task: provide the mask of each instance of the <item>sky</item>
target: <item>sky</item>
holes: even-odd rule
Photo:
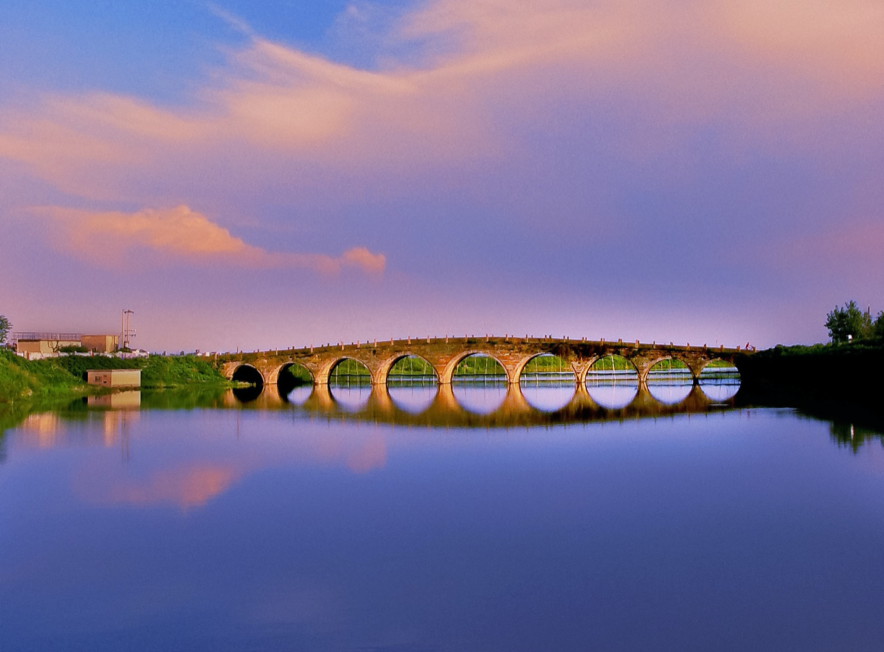
[[[122,309],[134,310],[135,345],[152,351],[251,350],[405,337],[525,334],[755,347],[826,341],[825,313],[852,299],[876,313],[884,308],[884,7],[879,0],[531,0],[245,1],[4,0],[0,7],[0,310],[19,331],[118,332]]]

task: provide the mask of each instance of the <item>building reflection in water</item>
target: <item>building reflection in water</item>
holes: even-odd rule
[[[59,414],[52,412],[31,414],[26,417],[19,427],[20,430],[28,435],[25,441],[34,446],[43,449],[52,448],[59,444],[59,439],[63,430],[61,423],[61,418]]]
[[[24,436],[20,440],[21,444],[45,449],[68,445],[102,445],[106,447],[120,446],[122,455],[127,458],[129,426],[140,418],[141,398],[141,391],[128,391],[96,396],[90,396],[76,403],[77,409],[70,409],[63,412],[55,411],[29,414],[18,428]],[[85,421],[89,424],[88,428],[79,427],[80,423]],[[101,423],[99,428],[94,427],[97,421]]]

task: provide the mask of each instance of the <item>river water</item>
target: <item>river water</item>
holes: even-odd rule
[[[378,388],[297,389],[284,399],[273,393],[119,394],[29,415],[2,434],[0,470],[0,651],[207,650],[517,651],[522,650],[801,650],[881,650],[884,632],[884,455],[880,434],[812,418],[794,410],[746,406],[727,384],[698,389],[662,382],[649,391],[617,383],[581,389],[544,382],[515,391],[494,383],[465,384],[439,392],[434,385]]]

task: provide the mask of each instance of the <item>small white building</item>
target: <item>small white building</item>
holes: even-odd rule
[[[112,387],[141,387],[141,369],[104,369],[102,370],[87,370],[87,384],[94,385]]]

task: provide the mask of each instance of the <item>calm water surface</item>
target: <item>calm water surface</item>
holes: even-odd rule
[[[573,388],[550,385],[524,386],[516,397],[502,385],[459,386],[440,398],[435,387],[343,388],[320,394],[298,388],[284,401],[267,394],[241,403],[231,395],[188,399],[129,395],[31,416],[2,435],[0,471],[0,650],[357,650],[388,651],[643,650],[880,650],[884,636],[884,450],[873,432],[863,444],[846,426],[806,418],[791,410],[734,407],[733,390],[708,389],[709,398],[664,384],[649,396],[635,387],[597,386],[575,395]]]

